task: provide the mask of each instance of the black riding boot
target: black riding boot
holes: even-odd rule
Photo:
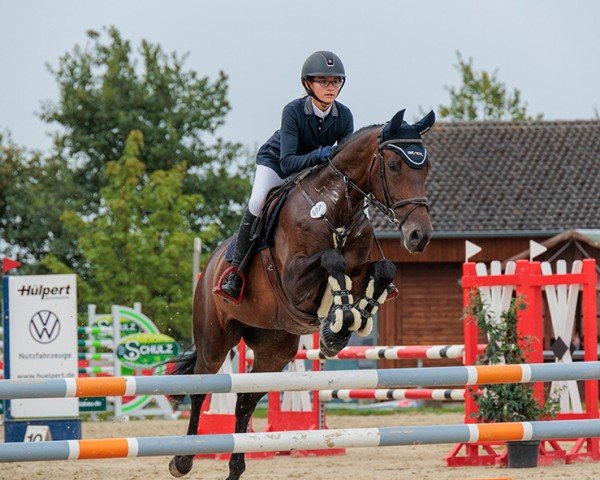
[[[247,210],[245,213],[240,225],[238,233],[237,241],[231,264],[237,268],[245,257],[246,256],[251,245],[250,239],[251,231],[253,225],[256,217]],[[224,292],[234,298],[238,298],[240,294],[240,290],[242,286],[243,280],[241,275],[234,271],[231,271],[223,281],[221,288]]]

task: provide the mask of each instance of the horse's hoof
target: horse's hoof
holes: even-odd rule
[[[326,357],[334,357],[338,352],[339,351],[330,348],[321,341],[320,342],[319,347],[319,351]]]
[[[193,464],[193,456],[176,456],[171,459],[169,466],[169,471],[173,477],[179,478],[182,477],[191,471]]]
[[[327,357],[333,357],[348,344],[351,335],[350,331],[343,333],[335,333],[331,331],[330,325],[329,321],[322,324],[320,334],[320,351]]]

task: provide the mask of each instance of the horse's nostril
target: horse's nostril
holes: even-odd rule
[[[420,242],[423,237],[421,230],[417,229],[411,232],[410,238],[410,242],[414,244],[416,244]]]

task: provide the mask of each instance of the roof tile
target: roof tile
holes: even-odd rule
[[[545,231],[552,232],[581,228],[600,229],[600,120],[584,121],[488,122],[461,122],[439,123],[424,138],[432,160],[427,186],[427,195],[431,202],[430,214],[435,231],[449,233],[499,231]],[[379,212],[372,212],[371,216],[376,232],[390,232],[395,229]]]

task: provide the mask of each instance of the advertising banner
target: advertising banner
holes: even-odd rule
[[[9,301],[8,326],[5,330],[5,338],[9,353],[8,378],[19,380],[66,378],[76,377],[78,373],[77,340],[77,296],[75,275],[44,275],[42,276],[15,276],[9,278],[8,289]],[[11,401],[11,418],[30,418],[75,417],[79,414],[77,397],[67,399],[27,399]]]

